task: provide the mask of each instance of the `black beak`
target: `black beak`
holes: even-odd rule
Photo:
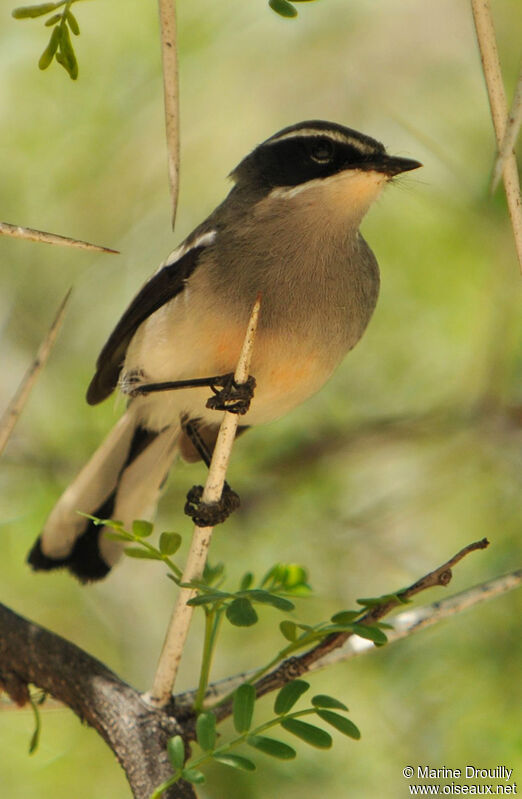
[[[392,177],[404,172],[413,170],[423,166],[420,162],[407,158],[390,156],[386,154],[383,154],[381,159],[374,166],[375,170],[384,174],[388,177]]]
[[[395,156],[390,156],[385,151],[372,153],[362,160],[349,160],[344,167],[347,170],[371,171],[376,172],[391,178],[399,174],[419,168],[424,165],[416,160]]]

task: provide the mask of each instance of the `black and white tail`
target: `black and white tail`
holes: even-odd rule
[[[147,430],[136,421],[134,410],[131,405],[84,468],[58,501],[28,556],[28,562],[34,570],[69,569],[82,583],[103,578],[120,557],[122,545],[103,536],[105,528],[85,518],[78,511],[104,519],[118,519],[128,528],[135,519],[150,518],[154,514],[161,489],[177,451],[179,427],[171,426],[157,432]]]

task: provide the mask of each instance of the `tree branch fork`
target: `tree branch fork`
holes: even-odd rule
[[[135,799],[147,799],[158,784],[167,780],[173,774],[166,750],[168,738],[176,734],[181,735],[187,743],[195,739],[195,717],[184,696],[175,697],[163,708],[154,708],[145,702],[142,694],[124,681],[101,662],[74,644],[0,605],[0,685],[17,705],[23,705],[29,700],[29,684],[37,686],[70,708],[84,722],[95,728],[114,753],[125,772]],[[287,682],[316,668],[329,653],[345,644],[351,633],[331,635],[309,650],[280,664],[256,683],[256,694],[260,696],[278,689]],[[372,608],[363,618],[364,623],[370,624],[385,617],[403,601],[434,586],[447,586],[451,580],[453,567],[467,555],[488,546],[488,542],[484,539],[466,546],[447,561],[397,594],[398,600],[389,600]],[[179,781],[164,794],[167,799],[194,799],[193,787]],[[505,591],[522,584],[522,569],[503,582]],[[460,605],[465,608],[496,593],[479,590],[481,586],[473,589],[475,600]],[[219,721],[232,714],[231,702],[224,702],[215,711]],[[437,603],[438,620],[444,616],[440,611],[441,603]],[[415,632],[416,623],[414,618],[410,631]],[[409,610],[398,617],[413,613]]]

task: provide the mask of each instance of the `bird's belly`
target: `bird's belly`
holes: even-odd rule
[[[201,317],[197,324],[186,323],[174,330],[168,316],[164,314],[163,319],[151,317],[129,349],[124,372],[143,372],[143,381],[153,383],[221,375],[235,371],[245,333],[246,326],[207,317],[203,324]],[[261,326],[256,335],[250,371],[256,380],[255,394],[249,412],[241,419],[241,423],[253,425],[271,421],[286,413],[320,389],[344,355],[345,348],[330,346],[326,351],[313,336],[265,329]],[[154,429],[161,429],[184,414],[213,423],[220,423],[219,413],[206,408],[205,403],[212,392],[208,387],[167,391],[151,394],[139,399],[143,421]],[[146,353],[146,359],[140,356]]]

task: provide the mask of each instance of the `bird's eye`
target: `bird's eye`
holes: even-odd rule
[[[330,139],[324,138],[320,138],[313,142],[310,148],[310,155],[313,160],[319,163],[326,163],[332,160],[334,153],[334,146]]]

